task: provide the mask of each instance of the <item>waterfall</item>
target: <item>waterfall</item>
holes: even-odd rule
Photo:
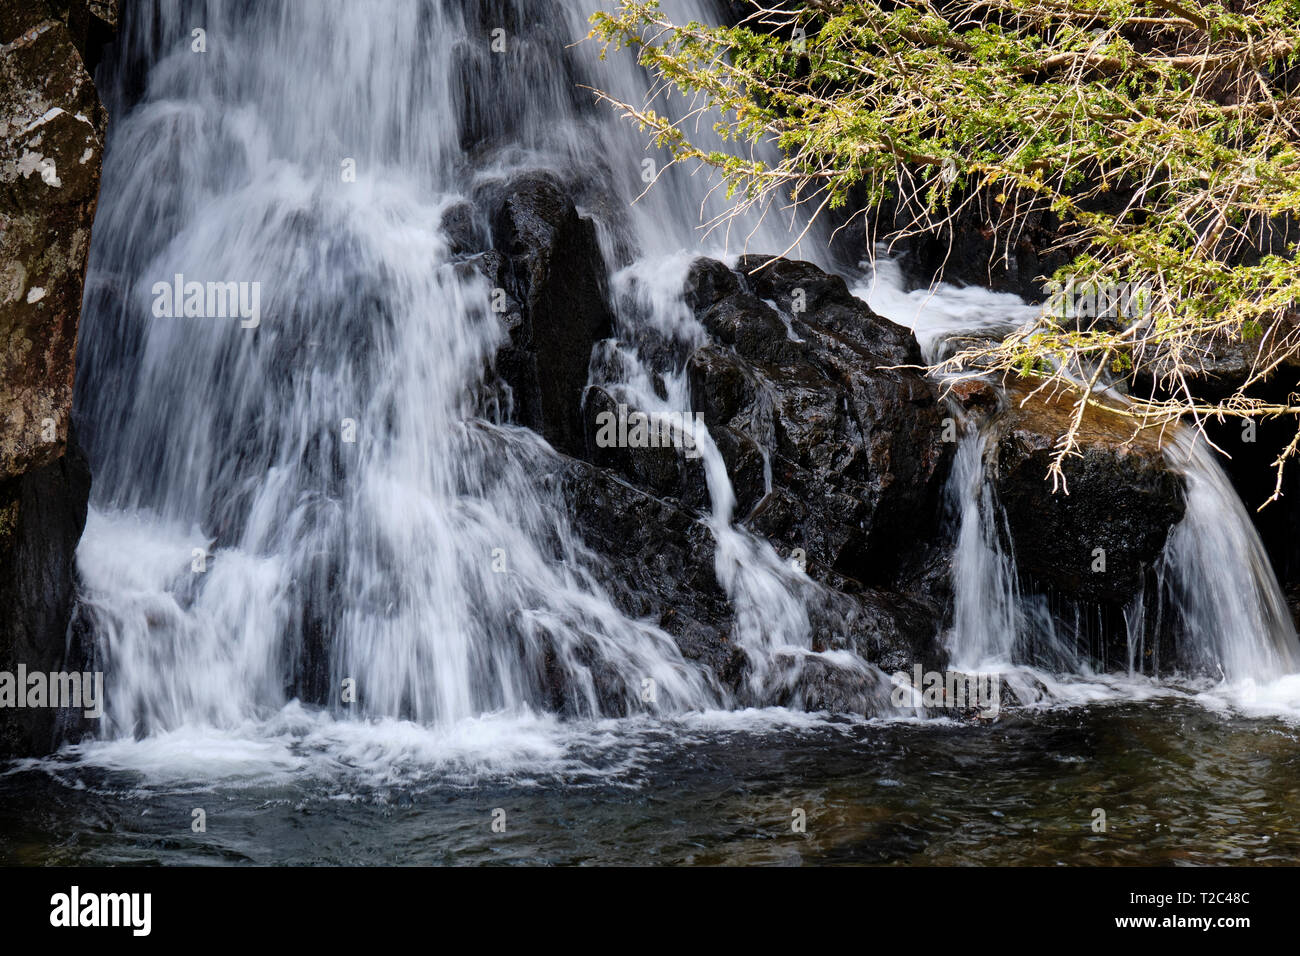
[[[1296,672],[1300,665],[1300,646],[1283,594],[1259,536],[1229,480],[1203,439],[1187,426],[1177,430],[1165,451],[1166,461],[1185,482],[1185,516],[1171,531],[1156,569],[1159,594],[1136,593],[1126,610],[1130,675],[1139,674],[1146,635],[1166,624],[1176,629],[1180,669],[1214,682],[1237,705],[1258,703],[1260,686],[1272,684],[1281,691],[1274,701],[1290,713],[1300,707]],[[1063,673],[1095,674],[1048,611],[1042,596],[1025,593],[1000,526],[1004,519],[985,466],[987,434],[971,424],[961,438],[948,486],[949,526],[955,540],[952,573],[954,608],[947,644],[957,668],[1029,673],[1067,698],[1080,699],[1056,680]],[[1039,311],[1013,295],[943,285],[906,292],[897,264],[882,256],[855,291],[881,314],[913,329],[929,362],[940,361],[950,339],[956,335],[1003,334]],[[1022,650],[1031,645],[1037,649],[1031,657]]]
[[[648,679],[664,712],[727,704],[713,682],[658,627],[622,614],[601,587],[556,491],[544,481],[552,451],[537,437],[484,408],[484,373],[502,337],[484,280],[455,269],[441,217],[477,189],[522,170],[545,169],[581,185],[608,263],[632,256],[625,277],[661,289],[659,304],[635,320],[678,322],[683,275],[693,255],[746,252],[724,233],[702,234],[700,221],[726,208],[703,178],[672,168],[647,192],[645,138],[579,87],[596,84],[634,102],[645,99],[648,80],[626,56],[598,64],[581,5],[420,0],[271,2],[153,0],[125,20],[118,109],[108,148],[81,341],[78,413],[96,474],[91,513],[79,556],[84,605],[111,681],[105,737],[143,736],[195,725],[230,729],[272,720],[307,683],[336,693],[344,679],[361,689],[351,713],[442,726],[488,714],[549,711],[558,683],[566,712],[582,717],[631,710]],[[721,580],[737,605],[741,639],[760,661],[772,648],[806,643],[806,616],[775,552],[732,527],[729,478],[707,434],[702,434]],[[255,288],[259,315],[247,321],[159,316],[157,284],[193,281]],[[670,383],[670,400],[652,403],[630,350],[622,393],[648,409],[690,408],[682,369]],[[776,218],[740,222],[754,249],[785,249],[790,229]],[[686,19],[718,17],[712,4],[681,2],[672,11]],[[594,669],[617,676],[618,700],[601,699]],[[148,81],[136,102],[126,93],[144,62]]]
[[[1172,530],[1160,567],[1183,634],[1180,645],[1186,648],[1194,664],[1230,683],[1254,686],[1296,671],[1300,658],[1295,628],[1266,552],[1236,492],[1206,446],[1183,431],[1171,445],[1166,456],[1183,475],[1187,485],[1186,517]]]
[[[1000,545],[998,534],[999,510],[985,472],[985,435],[971,427],[959,443],[948,487],[949,522],[957,530],[952,569],[954,598],[953,623],[948,643],[955,668],[976,671],[1011,664],[1017,635],[1025,628],[1021,618],[1021,598],[1013,559]]]
[[[749,701],[762,701],[774,686],[792,683],[806,659],[817,656],[834,666],[864,672],[874,669],[849,655],[812,652],[808,603],[820,598],[818,586],[780,557],[771,545],[736,525],[736,498],[723,456],[706,429],[695,428],[692,434],[701,459],[710,502],[708,525],[715,542],[714,569],[734,611],[731,639],[746,652],[750,667],[746,688]],[[594,367],[613,369],[614,375],[600,374],[593,380],[631,408],[658,415],[690,411],[692,406],[686,361],[693,347],[705,344],[709,338],[684,302],[681,289],[692,257],[676,254],[644,260],[614,276],[620,329]],[[652,354],[675,354],[681,357],[669,367],[651,368],[651,357],[642,354],[636,343],[648,336],[657,347]],[[765,462],[767,491],[771,490],[770,461]],[[687,347],[662,349],[665,343]]]
[[[482,190],[524,171],[547,170],[570,186],[612,272],[615,337],[598,349],[589,383],[654,416],[692,409],[684,356],[708,338],[683,300],[683,281],[694,256],[783,251],[802,228],[777,211],[710,233],[699,227],[727,207],[708,177],[672,167],[647,190],[647,163],[665,163],[640,134],[581,88],[596,85],[631,103],[645,100],[650,83],[627,55],[598,63],[581,4],[462,0],[152,0],[133,6],[109,73],[115,120],[109,137],[80,338],[77,419],[95,474],[91,512],[78,554],[83,609],[109,681],[103,736],[114,761],[133,740],[175,741],[171,755],[226,753],[228,741],[288,734],[336,741],[371,722],[389,721],[382,745],[424,752],[390,722],[409,721],[458,753],[454,727],[499,753],[547,748],[525,729],[552,713],[591,719],[644,711],[641,687],[654,683],[657,714],[760,704],[816,655],[835,667],[872,671],[846,651],[813,653],[809,609],[822,594],[769,545],[739,526],[730,476],[707,430],[692,432],[705,474],[716,577],[734,612],[732,639],[750,661],[748,687],[733,697],[659,626],[618,609],[552,480],[557,454],[534,432],[515,426],[486,373],[503,339],[485,279],[458,268],[442,218]],[[1195,645],[1229,677],[1263,678],[1292,667],[1294,638],[1257,538],[1212,460],[1190,455],[1188,513],[1168,546],[1162,576]],[[1042,603],[1022,592],[996,529],[1000,511],[983,476],[984,436],[971,427],[959,445],[949,493],[956,549],[952,658],[962,667],[1015,667],[1026,633],[1061,646]],[[1012,325],[1024,303],[972,289],[907,294],[892,262],[880,261],[869,299],[882,314],[913,327],[931,357],[949,332]],[[176,316],[188,281],[222,284],[246,310],[222,319]],[[664,5],[677,20],[717,20],[723,3],[684,0]],[[332,700],[328,714],[307,713],[292,701],[304,695]],[[683,360],[667,366],[640,347],[647,337]],[[1250,557],[1229,576],[1215,574],[1228,553]],[[368,762],[374,738],[339,759]],[[816,237],[791,254],[820,261]],[[339,700],[345,681],[360,689],[348,707]],[[296,755],[277,749],[276,765],[293,766]]]

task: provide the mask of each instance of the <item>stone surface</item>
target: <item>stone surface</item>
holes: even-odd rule
[[[902,559],[937,530],[939,499],[952,447],[941,439],[944,418],[935,388],[914,369],[895,368],[921,360],[913,335],[879,317],[849,293],[843,281],[807,263],[746,258],[735,269],[705,258],[692,264],[682,292],[711,341],[683,353],[680,342],[639,333],[634,345],[652,369],[685,366],[693,401],[722,457],[737,500],[733,517],[785,556],[803,560],[807,576],[790,580],[808,612],[812,652],[841,652],[887,670],[942,666],[945,656],[937,641],[945,609],[928,595],[905,596],[892,587]],[[713,536],[706,521],[712,509],[701,463],[672,448],[600,448],[594,440],[598,416],[617,407],[605,388],[589,387],[586,406],[587,461],[567,465],[564,487],[581,534],[606,566],[606,586],[627,614],[651,618],[675,637],[685,657],[707,664],[725,688],[743,703],[873,711],[880,697],[879,675],[862,665],[844,668],[818,656],[796,655],[771,661],[755,687],[754,662],[733,642],[734,608],[718,583]]]
[[[609,471],[578,460],[562,459],[558,479],[582,539],[602,558],[595,572],[622,611],[631,616],[651,620],[672,635],[684,657],[708,667],[722,685],[744,703],[755,705],[788,704],[821,708],[822,702],[837,698],[854,703],[848,710],[870,711],[874,681],[857,679],[858,672],[816,664],[790,670],[775,662],[774,684],[755,692],[747,686],[752,664],[732,639],[733,609],[715,574],[715,545],[708,526],[676,502],[647,494]],[[924,663],[927,669],[943,666],[945,658],[936,641],[941,610],[929,602],[874,589],[831,575],[822,583],[809,580],[807,593],[813,651],[848,651],[888,672]]]
[[[1063,467],[1069,494],[1055,493],[1046,477],[1058,437],[1068,429],[1075,393],[1040,393],[1033,397],[1027,382],[1013,383],[1006,412],[1000,417],[994,464],[997,491],[1005,510],[1011,540],[1020,574],[1074,599],[1124,604],[1142,588],[1144,572],[1159,558],[1170,529],[1183,517],[1183,480],[1168,467],[1154,429],[1137,432],[1129,419],[1104,409],[1089,408],[1079,434],[1081,457],[1071,457]],[[1104,550],[1104,571],[1098,568],[1096,549]]]
[[[487,212],[494,249],[470,261],[498,292],[499,313],[509,339],[497,356],[497,370],[512,392],[514,420],[541,433],[556,449],[580,456],[585,448],[582,403],[594,343],[610,334],[612,323],[605,268],[592,221],[579,216],[571,199],[554,178],[536,173],[484,191],[479,203]]]
[[[20,663],[33,673],[83,668],[86,659],[71,620],[75,594],[75,551],[85,521],[90,479],[86,461],[69,434],[78,326],[107,120],[89,72],[116,19],[116,4],[99,0],[16,0],[0,8],[0,608],[0,670],[14,671]],[[44,753],[82,724],[75,715],[50,709],[0,710],[0,754]]]
[[[880,317],[848,292],[843,280],[806,263],[742,257],[731,283],[713,261],[697,261],[687,281],[687,296],[715,343],[696,350],[688,363],[692,393],[711,430],[723,428],[761,450],[770,462],[772,490],[760,497],[752,479],[739,481],[740,516],[748,527],[788,550],[803,549],[810,564],[867,584],[885,586],[893,579],[902,555],[936,530],[940,495],[951,458],[951,443],[942,442],[944,413],[935,387],[914,367],[922,358],[912,333]]]
[[[98,190],[102,145],[106,121],[91,79],[65,25],[50,17],[41,3],[8,4],[0,15],[0,340],[5,344],[0,354],[0,477],[17,475],[56,460],[64,451],[72,393],[76,337],[91,230]]]

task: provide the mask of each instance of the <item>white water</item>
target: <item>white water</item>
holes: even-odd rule
[[[455,271],[439,225],[443,211],[485,184],[541,167],[586,186],[608,260],[632,250],[638,262],[623,272],[659,298],[619,322],[657,321],[666,335],[699,335],[681,323],[680,285],[693,255],[747,252],[740,233],[703,235],[699,223],[725,208],[705,177],[671,169],[645,196],[643,136],[576,87],[586,82],[638,102],[647,82],[626,55],[596,62],[581,4],[503,5],[502,22],[483,22],[480,6],[448,0],[245,4],[212,0],[201,24],[185,18],[178,0],[158,0],[128,39],[133,50],[161,49],[142,101],[114,123],[89,284],[119,295],[90,299],[82,340],[82,409],[96,476],[90,520],[78,555],[85,597],[111,687],[102,744],[89,747],[112,764],[144,737],[143,751],[173,753],[193,738],[208,759],[244,740],[256,758],[307,732],[289,712],[308,640],[320,640],[333,720],[426,728],[453,759],[459,726],[477,741],[482,720],[553,727],[551,686],[560,682],[568,715],[595,718],[606,712],[591,669],[618,675],[617,709],[643,712],[642,682],[654,681],[657,713],[728,706],[710,674],[684,661],[667,633],[618,612],[589,570],[594,560],[571,530],[563,503],[544,480],[551,452],[533,433],[480,419],[480,378],[501,337],[484,282]],[[734,529],[730,482],[707,433],[701,436],[718,546],[717,575],[737,607],[737,639],[760,667],[776,649],[807,649],[809,631],[796,576],[767,546]],[[189,280],[260,282],[262,322],[255,331],[218,319],[152,317],[152,285],[179,272]],[[647,410],[689,409],[683,369],[672,377],[669,400],[657,401],[629,351],[623,393]],[[738,224],[757,250],[785,249],[792,236],[777,216]],[[680,2],[673,11],[687,19],[717,16],[709,3]],[[190,49],[191,28],[206,29],[207,53]],[[355,681],[357,702],[340,701],[342,680]],[[494,29],[504,29],[505,54],[491,50]],[[356,182],[343,182],[343,161],[355,161]]]
[[[1143,641],[1149,616],[1164,615],[1177,628],[1181,670],[1173,685],[1196,694],[1208,706],[1300,717],[1300,644],[1286,602],[1260,538],[1229,480],[1203,439],[1189,429],[1180,429],[1165,451],[1169,464],[1182,475],[1187,489],[1184,519],[1171,531],[1157,569],[1160,595],[1135,594],[1127,611],[1130,671],[1126,676],[1095,674],[1068,637],[1059,632],[1041,597],[1021,592],[1013,554],[1007,553],[998,528],[1003,516],[985,472],[986,434],[969,425],[960,440],[948,488],[950,523],[957,540],[953,563],[954,621],[946,640],[957,669],[1007,674],[1014,686],[1046,699],[1070,703],[1162,693],[1143,673]],[[1015,296],[972,287],[937,286],[906,292],[896,263],[880,257],[855,292],[881,314],[914,330],[928,362],[940,359],[948,339],[965,333],[999,334],[1033,317],[1038,311]],[[1017,649],[1030,639],[1052,659],[1027,661]]]
[[[736,527],[735,495],[713,440],[700,433],[718,578],[736,612],[733,638],[753,664],[745,701],[730,700],[657,626],[621,615],[591,573],[592,561],[545,476],[552,452],[532,433],[483,419],[480,377],[500,338],[485,284],[456,271],[438,225],[446,207],[517,170],[547,168],[582,186],[583,212],[596,218],[607,261],[635,260],[613,277],[620,337],[608,357],[619,374],[601,384],[644,412],[691,410],[684,368],[660,370],[661,398],[633,331],[697,345],[705,339],[679,294],[693,256],[782,251],[798,232],[775,216],[706,237],[698,226],[723,208],[706,177],[672,169],[643,197],[644,138],[574,87],[587,82],[640,102],[647,82],[624,55],[596,62],[580,4],[503,4],[503,23],[482,22],[479,5],[448,0],[336,0],[255,4],[211,0],[201,25],[183,17],[180,0],[154,0],[158,16],[138,18],[133,48],[162,47],[142,102],[114,120],[88,286],[116,293],[92,298],[83,324],[81,408],[95,472],[92,510],[79,555],[85,599],[110,679],[103,740],[76,748],[83,760],[184,778],[299,772],[305,767],[492,766],[528,768],[565,758],[549,689],[559,676],[565,713],[597,722],[610,706],[597,695],[593,666],[620,677],[619,707],[640,714],[642,681],[656,682],[655,714],[769,722],[770,711],[717,712],[766,695],[812,657],[808,608],[818,589],[766,544]],[[979,437],[963,442],[953,485],[960,514],[954,647],[963,664],[1014,666],[1016,634],[1049,624],[1015,588],[1013,564],[990,532],[997,510],[980,478]],[[1014,321],[1019,302],[970,289],[906,295],[885,261],[870,299],[897,321],[924,303],[927,319],[913,323],[928,350],[947,332]],[[262,325],[254,331],[226,319],[153,319],[151,286],[179,272],[194,280],[261,282]],[[294,701],[305,641],[323,633],[330,713],[309,712]],[[1110,685],[1036,674],[1059,700],[1104,695]],[[669,3],[678,18],[712,19],[711,2]],[[1197,535],[1183,535],[1175,569],[1196,568]],[[1199,611],[1208,635],[1223,623],[1217,607]],[[356,680],[358,703],[338,701],[343,678]],[[190,51],[190,30],[206,29],[208,53]],[[504,28],[507,53],[492,53],[490,30]],[[838,666],[869,668],[839,652],[820,656]],[[356,160],[357,183],[341,182],[342,160]],[[343,440],[344,421],[355,423],[356,442]],[[1115,694],[1144,693],[1131,681]],[[816,245],[794,253],[817,261]]]
[[[821,587],[776,552],[770,544],[737,526],[736,497],[722,456],[707,430],[691,430],[700,454],[711,507],[708,524],[715,543],[715,574],[728,597],[734,616],[730,639],[746,652],[750,665],[746,688],[750,701],[764,701],[776,687],[794,685],[803,666],[812,658],[862,674],[882,675],[873,667],[845,652],[813,652],[808,606],[821,598]],[[649,332],[660,345],[665,341],[682,343],[681,356],[709,340],[680,294],[692,257],[678,254],[641,261],[613,277],[620,327],[597,366],[615,370],[616,374],[593,382],[606,388],[618,401],[651,415],[693,410],[685,360],[673,368],[652,370],[634,343]],[[766,483],[770,491],[770,463]]]
[[[1295,628],[1263,546],[1241,502],[1204,441],[1196,442],[1185,430],[1167,451],[1168,458],[1183,474],[1187,483],[1187,505],[1184,519],[1172,532],[1164,552],[1162,569],[1172,603],[1179,609],[1184,645],[1198,656],[1190,663],[1246,689],[1295,671],[1300,663]]]

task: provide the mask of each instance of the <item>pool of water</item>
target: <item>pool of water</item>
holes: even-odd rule
[[[1284,720],[1215,713],[1189,698],[1168,697],[1004,714],[993,724],[864,721],[775,710],[564,724],[546,718],[485,721],[459,735],[438,735],[410,724],[351,725],[304,713],[282,717],[277,733],[257,739],[201,732],[67,750],[51,761],[11,763],[0,772],[0,860],[6,864],[1038,864],[1291,864],[1300,858],[1300,730]],[[195,809],[205,811],[206,832],[194,831]],[[806,832],[793,832],[798,810],[806,820]]]

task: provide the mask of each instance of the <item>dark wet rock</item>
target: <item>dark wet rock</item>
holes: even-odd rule
[[[17,0],[0,8],[0,607],[0,670],[13,673],[21,663],[30,673],[82,669],[87,653],[73,624],[76,548],[85,521],[90,479],[86,461],[70,434],[76,340],[107,119],[89,73],[115,18],[115,4],[93,0]],[[0,709],[0,754],[42,754],[84,725],[80,711]]]
[[[759,381],[757,374],[730,349],[711,344],[700,347],[693,352],[688,362],[687,371],[695,410],[703,413],[707,423],[728,421],[737,416],[743,408],[754,402]]]
[[[1072,598],[1123,605],[1143,588],[1145,573],[1158,559],[1171,528],[1181,519],[1185,506],[1182,479],[1168,467],[1155,430],[1136,432],[1130,420],[1115,412],[1090,407],[1080,432],[1080,457],[1071,457],[1063,467],[1069,494],[1054,493],[1047,474],[1058,438],[1067,430],[1073,409],[1074,393],[1031,395],[1024,383],[1012,385],[1007,411],[999,421],[994,466],[997,491],[1003,506],[1018,568],[1028,578]]]
[[[823,271],[812,263],[757,255],[746,255],[738,259],[736,269],[744,278],[744,283],[762,298],[776,301],[779,307],[789,313],[794,313],[796,296],[802,300],[806,311],[820,314],[832,307],[854,306],[861,303],[852,296],[843,277]]]
[[[696,412],[702,414],[728,471],[736,497],[735,519],[773,545],[781,556],[807,571],[786,579],[808,613],[810,652],[756,663],[734,644],[735,610],[718,583],[713,536],[703,518],[699,479],[662,452],[588,448],[591,462],[569,464],[564,486],[582,536],[606,565],[604,582],[626,613],[652,618],[674,636],[685,657],[705,663],[739,702],[874,712],[883,677],[866,663],[887,669],[942,666],[946,659],[939,642],[944,608],[926,597],[909,598],[879,586],[894,576],[896,559],[934,528],[950,450],[941,441],[942,417],[936,391],[917,371],[883,367],[920,359],[912,334],[881,319],[848,293],[844,283],[805,263],[780,263],[761,284],[711,260],[696,260],[685,283],[684,296],[713,340],[690,353],[686,367]],[[590,446],[597,412],[614,409],[615,399],[601,387],[588,390],[587,433]],[[795,304],[795,282],[807,289],[797,310]],[[654,342],[636,342],[644,358]]]
[[[737,270],[746,286],[758,297],[775,302],[780,309],[795,320],[801,320],[821,336],[838,344],[841,349],[860,353],[878,363],[892,365],[920,365],[922,358],[918,342],[909,330],[877,315],[863,301],[852,295],[842,277],[825,273],[812,263],[752,256],[741,256],[737,264]]]
[[[680,430],[674,429],[666,436],[656,428],[656,439],[669,438],[672,443],[651,447],[611,444],[602,447],[598,439],[606,435],[617,437],[620,420],[624,429],[633,430],[638,420],[648,421],[643,411],[623,405],[601,387],[593,386],[588,389],[584,412],[588,445],[586,458],[599,466],[611,468],[636,486],[656,496],[675,498],[687,507],[699,510],[708,509],[708,496],[702,461],[697,453],[693,458]]]
[[[954,595],[952,576],[955,541],[945,534],[932,537],[908,552],[900,563],[893,587],[898,591],[941,610],[939,616],[944,627],[950,626]],[[952,522],[954,516],[950,514],[946,520],[950,529],[956,526]]]
[[[888,674],[911,669],[919,663],[924,670],[942,670],[947,664],[947,654],[939,642],[942,607],[923,598],[856,586],[842,581],[849,590],[823,592],[817,608],[813,610],[815,636],[812,645],[814,652],[849,650],[864,661],[869,661]]]
[[[752,663],[733,639],[733,609],[716,576],[714,538],[705,523],[672,501],[654,497],[601,468],[584,461],[561,459],[558,480],[582,539],[602,559],[594,570],[624,614],[651,620],[672,635],[684,657],[709,667],[721,686],[751,704],[824,700],[834,680],[852,682],[861,665],[834,676],[842,668],[826,663],[810,666],[806,679],[822,685],[822,689],[804,688],[804,676],[784,673],[778,663],[771,683],[758,696],[746,697]],[[858,586],[856,582],[830,575],[826,584],[806,583],[813,652],[846,651],[887,671],[924,663],[928,668],[941,665],[945,658],[938,642],[940,610],[931,603]],[[865,696],[853,710],[870,711]]]
[[[716,260],[701,258],[692,263],[685,283],[684,298],[687,305],[695,312],[705,311],[718,302],[739,292],[740,286],[739,279],[734,272],[723,263]]]
[[[717,343],[733,348],[737,354],[751,362],[796,365],[802,361],[803,351],[787,336],[787,328],[775,311],[755,296],[743,292],[719,301],[697,314],[697,318]]]
[[[982,379],[964,379],[951,384],[946,391],[956,402],[969,412],[988,414],[996,411],[1003,403],[998,389],[990,382]]]
[[[823,657],[808,655],[778,654],[772,663],[776,672],[776,684],[771,694],[773,704],[802,710],[841,713],[880,713],[887,702],[890,684],[886,674],[866,668],[839,667]]]
[[[744,652],[730,643],[731,609],[714,571],[714,543],[708,528],[688,511],[627,484],[609,471],[579,460],[563,459],[559,476],[562,492],[585,543],[603,559],[596,572],[623,613],[652,620],[675,638],[684,657],[708,665],[724,682],[736,682],[744,669]]]
[[[52,462],[0,483],[0,607],[0,671],[16,674],[20,663],[29,673],[83,670],[88,663],[88,649],[69,639],[75,595],[75,550],[85,524],[90,484],[89,468],[74,440],[70,440],[67,453]],[[48,708],[0,708],[0,757],[48,753],[63,739],[87,728],[82,711]]]
[[[482,251],[489,245],[489,236],[477,210],[473,204],[467,201],[461,201],[451,205],[443,212],[440,223],[440,229],[448,244],[449,251],[454,257]]]
[[[716,426],[710,433],[725,465],[736,501],[735,517],[742,519],[749,515],[766,494],[766,460],[761,446],[748,435],[728,426]]]
[[[512,389],[516,421],[541,433],[555,448],[581,455],[585,445],[581,407],[593,346],[611,333],[612,318],[608,301],[605,267],[591,220],[580,218],[572,201],[554,178],[539,174],[523,177],[487,192],[482,202],[490,212],[495,250],[501,258],[481,260],[486,277],[505,293],[503,319],[510,339],[498,355],[498,369]]]
[[[912,333],[879,317],[849,293],[843,281],[810,264],[741,257],[735,292],[721,276],[719,263],[697,262],[686,289],[700,305],[697,317],[716,341],[692,354],[688,370],[695,400],[711,431],[724,426],[767,452],[773,487],[748,516],[746,526],[788,549],[803,548],[811,568],[838,573],[868,584],[884,584],[893,578],[900,557],[935,530],[941,489],[949,465],[952,445],[941,440],[945,416],[934,386],[916,370],[893,367],[921,360]]]

